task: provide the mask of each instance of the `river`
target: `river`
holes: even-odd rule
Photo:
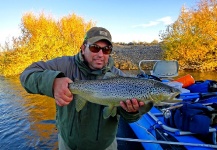
[[[55,104],[53,99],[44,96],[28,94],[22,87],[17,77],[9,78],[0,77],[0,150],[11,150],[15,149],[24,150],[47,149],[57,149],[57,132],[54,121],[55,117]]]
[[[19,81],[18,77],[9,77],[11,78],[0,77],[0,150],[11,150],[15,149],[22,150],[48,149],[57,149],[58,145],[57,140],[57,131],[55,127],[55,114],[56,112],[54,100],[45,96],[29,94],[23,89]],[[180,72],[178,76],[182,76],[186,74],[191,74],[195,80],[204,80],[206,79],[217,80],[216,72],[206,72],[202,73],[194,72],[188,72]],[[125,71],[126,73],[135,74],[138,72],[132,71]]]

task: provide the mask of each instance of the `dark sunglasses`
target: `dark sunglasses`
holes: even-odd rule
[[[90,46],[89,44],[89,50],[94,53],[98,53],[101,49],[103,53],[104,54],[110,54],[112,52],[112,48],[113,48],[111,45],[103,47],[101,47],[95,44],[91,44]]]

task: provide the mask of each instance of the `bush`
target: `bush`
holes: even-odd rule
[[[62,18],[58,21],[54,20],[51,16],[46,16],[43,12],[37,16],[32,13],[27,13],[23,15],[22,20],[21,27],[20,27],[22,35],[17,38],[13,38],[13,43],[11,49],[5,49],[3,53],[0,56],[0,62],[1,64],[0,69],[0,73],[5,76],[11,76],[20,74],[24,69],[32,63],[40,60],[45,61],[59,56],[70,55],[75,55],[80,51],[80,47],[83,41],[86,31],[90,29],[94,24],[92,21],[85,22],[85,20],[75,14],[71,14]]]

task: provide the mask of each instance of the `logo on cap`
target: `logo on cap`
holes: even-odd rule
[[[103,31],[100,31],[99,34],[103,36],[107,36],[106,37],[108,36],[107,32]]]

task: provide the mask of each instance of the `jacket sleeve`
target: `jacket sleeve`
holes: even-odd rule
[[[118,112],[121,116],[126,122],[131,123],[139,120],[141,116],[139,113],[139,112],[132,113],[126,112],[123,108],[119,107],[118,108]]]
[[[59,68],[61,64],[57,64],[55,59],[47,62],[44,62],[42,61],[34,63],[25,69],[20,76],[20,80],[22,85],[28,93],[32,93],[37,94],[46,95],[50,97],[53,97],[53,83],[55,78],[58,77],[63,77],[65,76],[63,72],[61,72]]]

